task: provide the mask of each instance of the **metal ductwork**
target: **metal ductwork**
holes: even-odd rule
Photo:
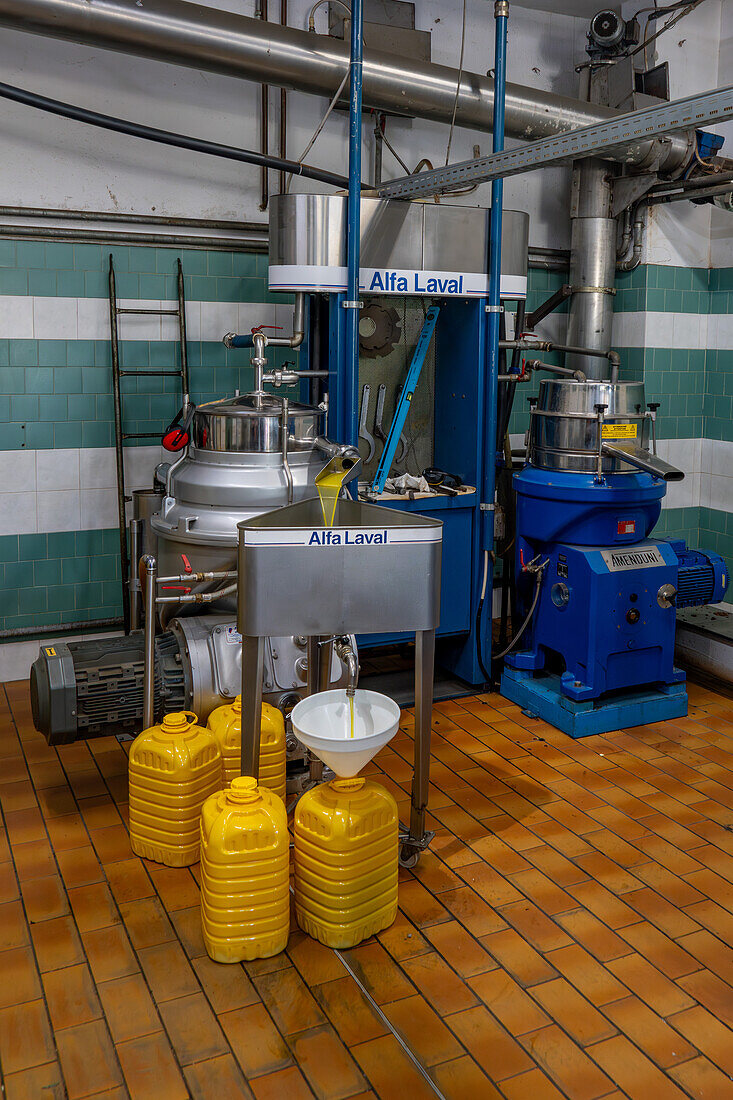
[[[31,0],[0,0],[0,26],[313,94],[332,97],[348,68],[348,42],[178,0]],[[363,69],[363,107],[450,124],[453,115],[458,72],[450,67],[404,59],[394,54],[366,50]],[[610,119],[621,112],[513,83],[506,86],[506,135],[523,140],[534,140]],[[623,163],[652,166],[668,173],[679,169],[692,155],[691,137],[682,134],[609,151],[606,157]],[[477,74],[463,73],[455,117],[456,125],[485,132],[489,129],[493,103],[493,80]]]

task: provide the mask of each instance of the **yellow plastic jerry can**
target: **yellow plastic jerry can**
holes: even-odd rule
[[[394,923],[397,910],[398,856],[398,811],[394,797],[378,783],[358,777],[322,784],[305,793],[297,804],[294,821],[295,883],[295,903],[298,925],[310,935],[331,948],[349,948]]]
[[[201,912],[203,936],[208,955],[217,962],[229,963],[270,957],[286,949],[289,931],[289,835],[286,810],[283,801],[251,777],[235,777],[230,786],[207,800],[201,813]]]
[[[284,800],[286,795],[286,755],[284,715],[275,707],[263,702],[260,732],[259,785],[268,788]],[[237,696],[233,702],[217,708],[210,714],[207,725],[218,741],[222,755],[224,781],[226,785],[241,774],[241,696]]]
[[[177,712],[166,715],[161,723],[142,732],[131,745],[129,756],[129,807],[131,844],[135,854],[171,866],[187,866],[198,862],[200,853],[199,820],[202,806],[208,797],[222,787],[221,755],[217,741],[210,731],[197,724],[197,716],[191,712]]]

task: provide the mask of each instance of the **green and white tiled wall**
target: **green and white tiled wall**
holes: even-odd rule
[[[95,245],[0,241],[0,627],[7,629],[107,617],[119,612],[116,543],[111,378],[107,284],[108,249]],[[733,357],[729,310],[733,304],[733,272],[647,266],[618,279],[616,342],[623,357],[625,377],[645,377],[649,398],[662,400],[660,431],[664,452],[681,461],[690,474],[682,489],[674,488],[663,518],[664,529],[721,550],[733,561],[733,520],[727,527],[727,511],[733,509],[733,421]],[[180,254],[186,276],[187,312],[192,393],[199,402],[251,384],[247,353],[227,351],[221,343],[222,333],[260,323],[291,326],[291,302],[267,293],[265,254],[138,247],[113,247],[119,297],[152,307],[175,299],[176,260]],[[122,316],[120,323],[122,361],[128,366],[171,368],[177,357],[175,318]],[[175,379],[141,378],[126,380],[126,430],[158,432],[179,405]],[[143,441],[126,452],[130,487],[148,484],[159,449]],[[530,309],[565,281],[562,274],[530,272]],[[540,329],[562,336],[563,317],[551,317]],[[526,415],[518,410],[511,430],[523,432]],[[272,356],[278,364],[294,354],[279,348]]]

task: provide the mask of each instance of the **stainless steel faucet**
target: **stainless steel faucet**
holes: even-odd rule
[[[343,663],[347,665],[349,679],[346,691],[348,697],[354,697],[356,689],[358,685],[359,671],[359,664],[350,639],[346,636],[340,636],[335,639],[334,647],[337,655]]]

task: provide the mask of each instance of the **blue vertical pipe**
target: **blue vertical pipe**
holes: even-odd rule
[[[488,297],[488,367],[486,379],[486,397],[483,500],[485,507],[483,513],[483,550],[493,551],[496,466],[496,451],[501,285],[501,252],[503,205],[503,178],[492,181],[488,269],[489,280]],[[506,59],[507,49],[509,5],[507,0],[495,0],[495,53],[493,119],[493,152],[500,152],[504,149],[505,121]],[[491,640],[492,588],[490,577],[484,611],[489,625],[483,636]]]
[[[347,294],[343,306],[346,310],[345,360],[343,374],[343,399],[347,432],[345,441],[356,446],[358,439],[359,308],[360,228],[362,97],[363,40],[363,0],[351,0],[350,80],[349,145],[349,182],[347,208]]]

